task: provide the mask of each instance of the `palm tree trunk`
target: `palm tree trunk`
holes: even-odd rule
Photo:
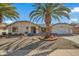
[[[51,34],[51,17],[48,13],[47,15],[46,13],[45,18],[46,30],[45,38],[50,38]]]
[[[3,17],[0,13],[0,23],[2,23],[2,19]]]
[[[50,38],[51,36],[51,25],[49,24],[50,25],[46,25],[46,31],[45,38]]]

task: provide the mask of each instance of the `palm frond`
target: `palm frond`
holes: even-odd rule
[[[61,20],[59,15],[52,15],[51,18],[52,16],[52,20],[53,18],[59,22],[62,22],[59,20]]]
[[[19,18],[19,13],[17,12],[15,7],[10,3],[11,4],[7,3],[0,3],[0,14],[4,15],[2,16],[10,19],[11,19],[15,20],[13,19],[17,20],[15,19]]]
[[[54,14],[61,16],[63,16],[67,18],[68,19],[70,19],[70,15],[69,17],[68,12],[64,11],[60,11],[62,12],[54,12]]]
[[[45,19],[45,15],[46,13],[50,15],[52,20],[52,18],[55,18],[56,20],[60,21],[60,19],[63,16],[66,17],[67,19],[70,19],[69,13],[70,13],[71,10],[70,9],[64,6],[63,6],[63,4],[60,4],[60,3],[51,3],[49,4],[49,3],[45,3],[45,4],[44,3],[36,3],[36,4],[34,4],[35,9],[30,14],[29,16],[31,20],[32,18],[37,18],[38,20],[40,20],[40,17],[43,18],[43,20],[47,20]],[[40,15],[42,15],[41,17]],[[38,16],[38,17],[35,16]],[[53,15],[55,15],[53,16]],[[39,19],[38,18],[39,18]],[[36,21],[37,21],[37,20]]]

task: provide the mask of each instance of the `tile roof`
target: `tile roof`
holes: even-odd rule
[[[40,26],[37,24],[35,24],[29,21],[19,21],[12,23],[6,26],[10,26],[17,23],[28,23],[33,24],[37,26]]]

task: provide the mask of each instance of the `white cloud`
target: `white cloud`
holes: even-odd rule
[[[79,7],[75,7],[70,11],[73,12],[79,12]]]
[[[72,19],[68,21],[70,22],[69,23],[75,22],[78,23],[78,19]]]
[[[71,21],[79,21],[76,19],[71,19]]]
[[[10,20],[9,20],[5,22],[8,24],[10,24],[14,22]]]

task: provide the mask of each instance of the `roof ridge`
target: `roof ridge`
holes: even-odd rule
[[[39,25],[29,21],[17,21],[15,22],[14,22],[8,25],[7,26],[20,22],[28,22],[39,26]]]

